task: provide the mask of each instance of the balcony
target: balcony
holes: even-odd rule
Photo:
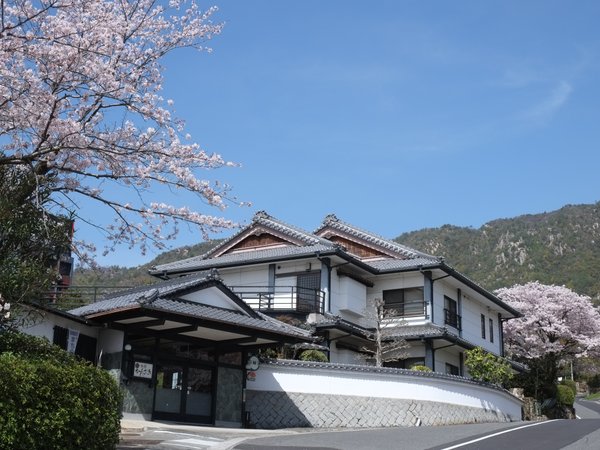
[[[262,312],[293,312],[306,314],[309,313],[323,313],[325,295],[323,291],[315,289],[292,286],[235,286],[230,289],[252,308]]]
[[[462,326],[461,321],[461,316],[459,315],[454,311],[452,311],[448,309],[444,309],[444,314],[445,318],[444,323],[453,327],[457,329],[457,330],[461,330]]]

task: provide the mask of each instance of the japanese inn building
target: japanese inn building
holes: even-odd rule
[[[314,347],[324,351],[330,362],[341,364],[365,364],[364,348],[369,346],[373,325],[369,309],[375,299],[382,299],[395,315],[385,323],[410,344],[406,358],[387,363],[391,367],[408,369],[416,364],[426,365],[438,373],[469,377],[464,365],[464,351],[479,346],[496,355],[503,356],[503,323],[519,313],[440,258],[423,253],[365,231],[329,215],[313,233],[281,221],[259,211],[250,224],[203,255],[153,267],[149,273],[157,278],[157,283],[113,294],[93,303],[63,312],[50,307],[44,309],[45,319],[24,331],[45,336],[52,341],[83,356],[110,371],[121,381],[126,393],[124,411],[153,418],[227,426],[241,426],[244,422],[244,390],[260,349],[288,344],[298,349]]]

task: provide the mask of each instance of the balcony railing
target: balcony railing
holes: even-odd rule
[[[40,300],[44,304],[64,311],[75,308],[102,300],[106,296],[122,290],[126,290],[132,288],[129,286],[75,286],[58,286],[45,293]]]
[[[422,301],[410,301],[406,302],[386,305],[385,308],[389,317],[401,317],[405,318],[418,317],[426,316],[426,302]]]
[[[325,295],[323,291],[315,289],[292,286],[236,286],[231,288],[233,292],[254,309],[264,312],[290,312],[309,313],[314,312],[319,313],[323,313]]]
[[[462,317],[455,312],[454,312],[448,309],[444,309],[445,320],[444,323],[453,327],[459,330],[461,330],[462,326],[461,321]]]

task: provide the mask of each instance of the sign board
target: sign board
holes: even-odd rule
[[[153,365],[149,363],[135,361],[134,365],[133,376],[140,378],[151,379],[153,371]]]
[[[257,371],[260,365],[260,361],[258,357],[254,355],[249,357],[246,365],[246,369],[252,371]]]

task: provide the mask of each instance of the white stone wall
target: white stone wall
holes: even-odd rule
[[[247,411],[254,411],[256,425],[262,419],[264,427],[277,427],[276,423],[284,424],[295,421],[296,425],[280,425],[285,426],[366,426],[411,425],[410,420],[416,420],[417,415],[406,416],[398,423],[399,409],[408,408],[420,411],[418,419],[425,424],[458,423],[469,423],[475,421],[509,421],[521,419],[521,401],[507,392],[458,377],[451,377],[438,374],[417,373],[395,369],[370,370],[360,366],[329,364],[299,363],[295,361],[271,364],[262,364],[256,374],[255,380],[247,382],[248,399],[252,399],[247,406]],[[388,418],[375,424],[366,416],[357,421],[357,417],[347,417],[346,424],[339,422],[339,407],[346,404],[355,406],[345,409],[345,414],[361,414],[367,409],[380,405],[383,410],[389,410],[392,404],[395,418]],[[288,404],[277,411],[264,411],[268,406],[260,402],[272,403],[274,401]],[[308,420],[303,425],[301,418],[309,418],[314,416],[320,419]],[[322,418],[331,416],[331,424]],[[294,418],[283,417],[289,414]],[[365,407],[356,407],[357,403]],[[445,415],[449,419],[444,422]]]

